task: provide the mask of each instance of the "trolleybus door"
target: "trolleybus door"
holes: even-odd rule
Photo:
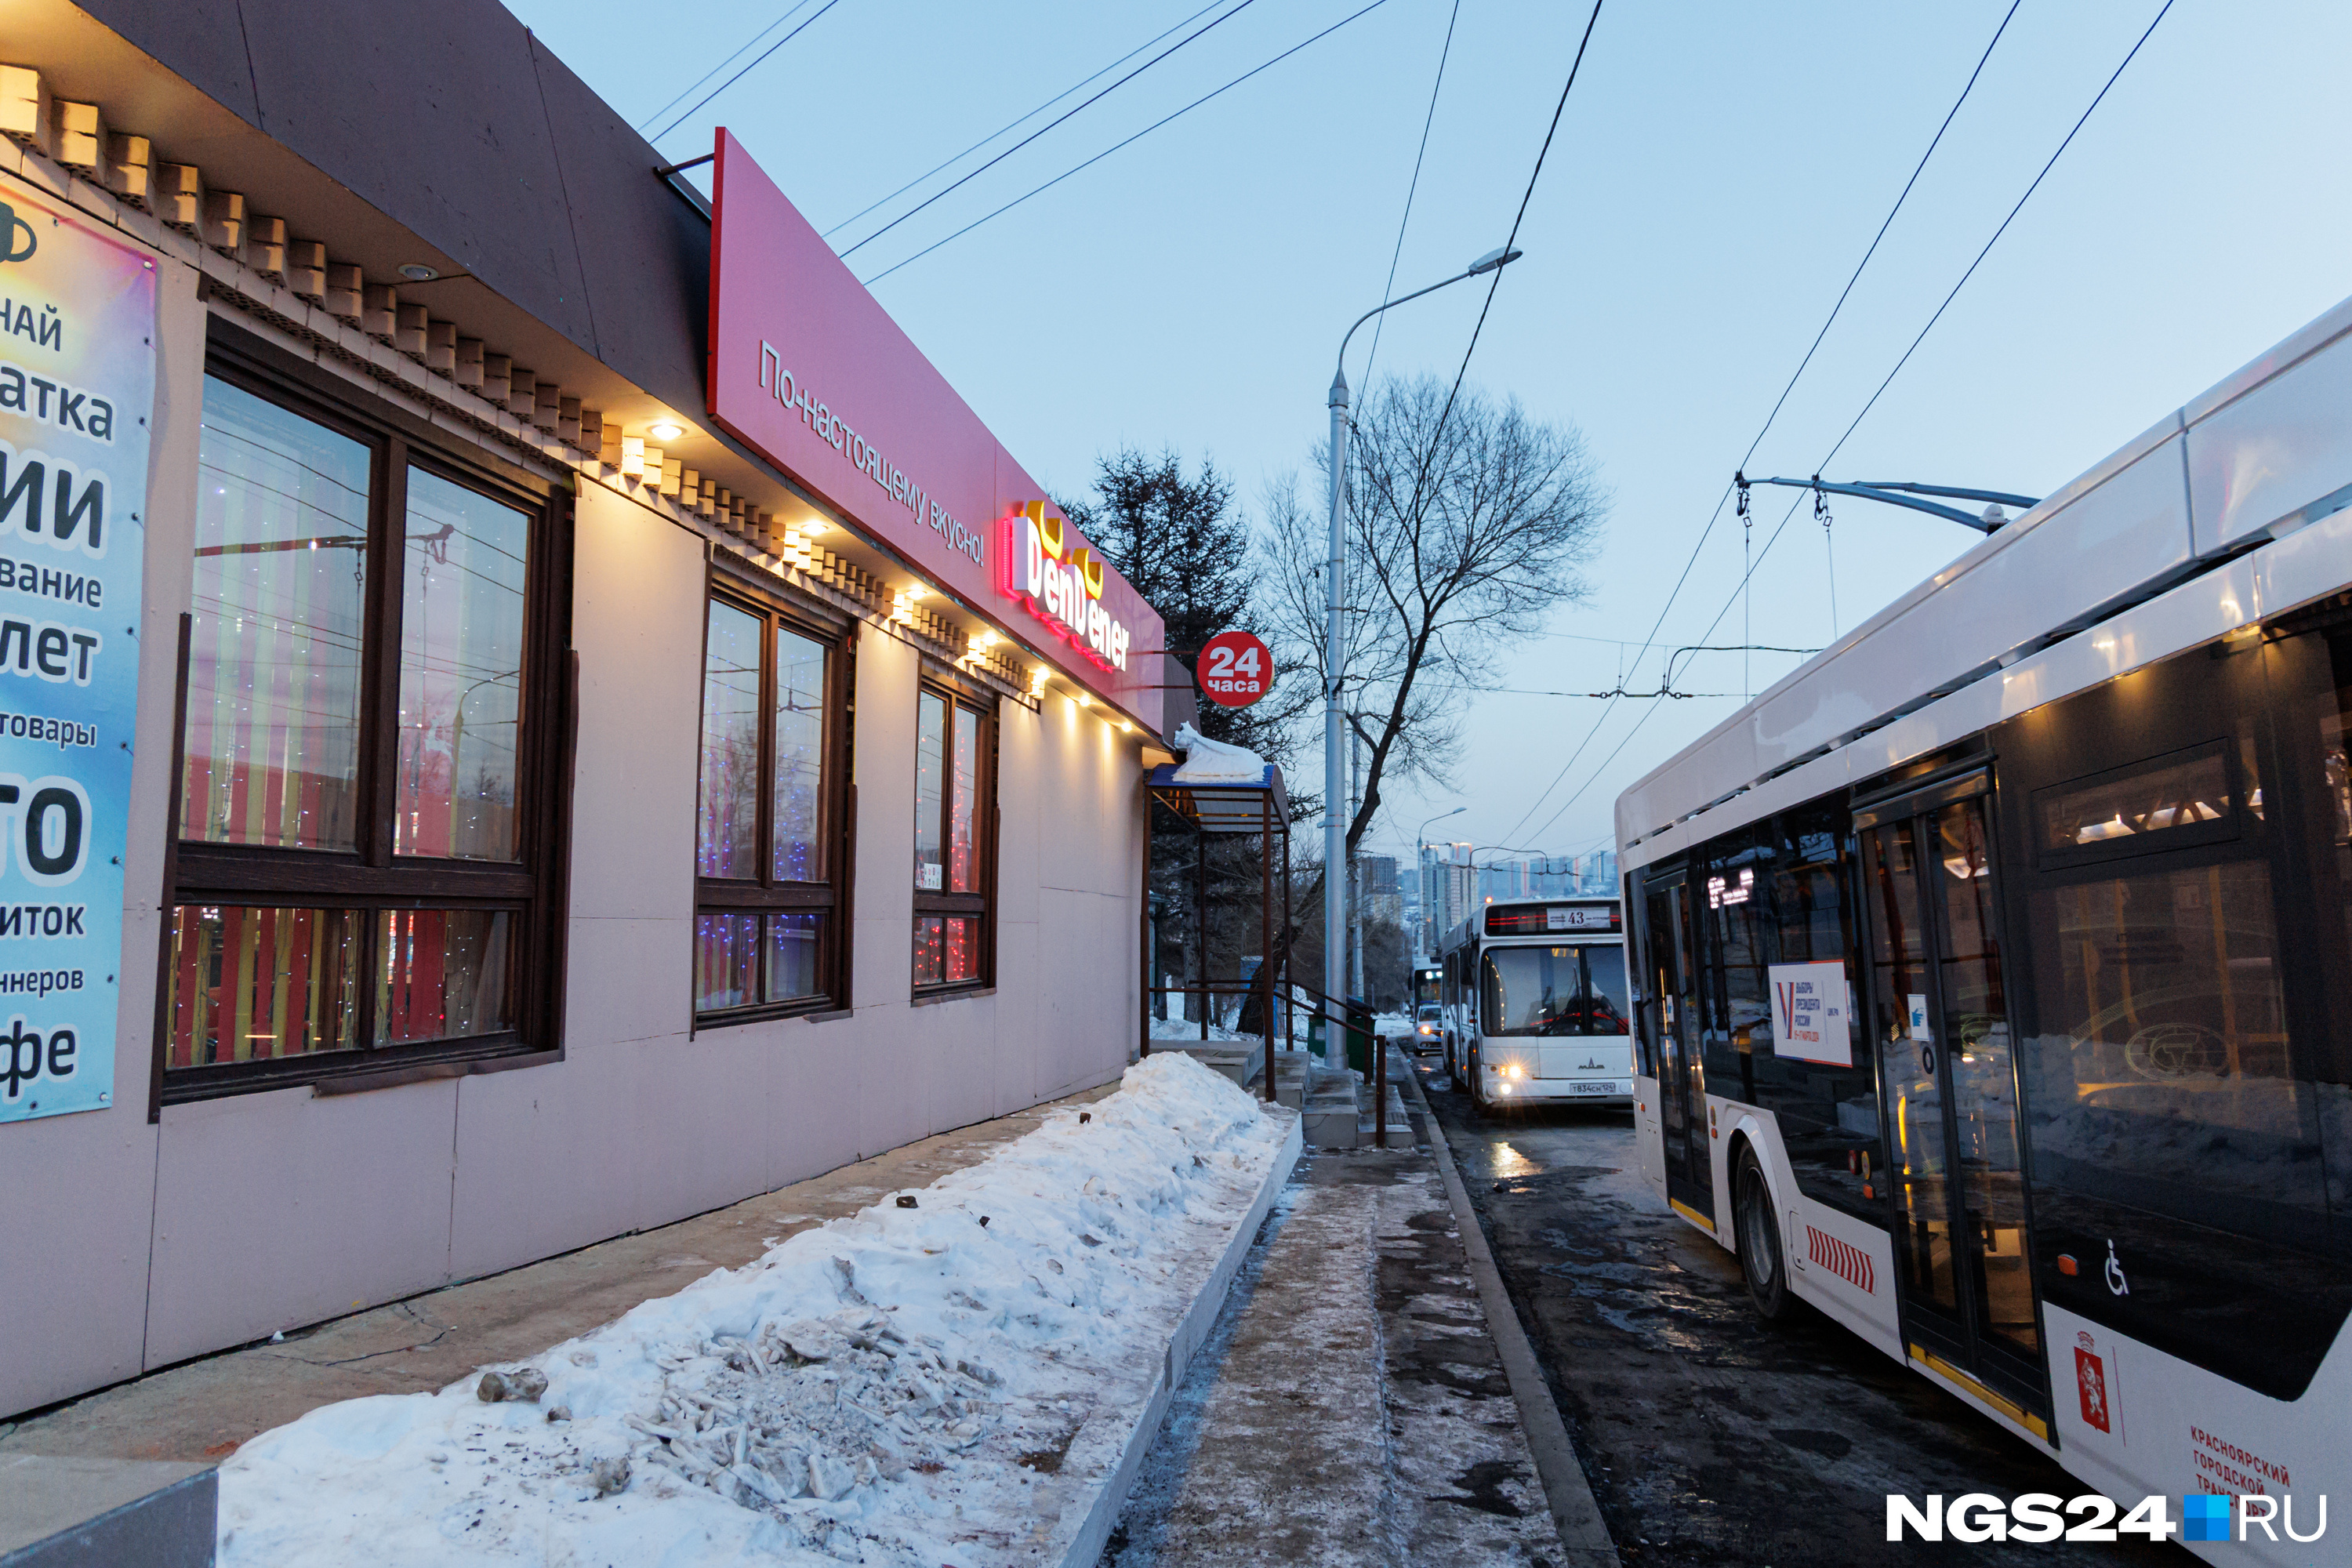
[[[1997,903],[1984,780],[1978,778],[1859,813],[1872,950],[1872,1016],[1885,1119],[1903,1328],[1911,1354],[1976,1384],[2031,1426],[2047,1415],[2048,1397],[2027,1236],[2026,1195],[2021,1164],[2012,1039],[1995,917]]]
[[[1705,1115],[1703,1072],[1697,1058],[1698,1025],[1686,883],[1679,873],[1664,882],[1647,885],[1647,942],[1652,1021],[1658,1061],[1661,1132],[1669,1199],[1712,1225],[1714,1214],[1711,1161]]]

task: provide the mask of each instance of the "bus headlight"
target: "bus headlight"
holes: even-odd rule
[[[1502,1069],[1507,1077],[1513,1079],[1518,1079],[1525,1078],[1525,1071],[1521,1063],[1512,1061]]]

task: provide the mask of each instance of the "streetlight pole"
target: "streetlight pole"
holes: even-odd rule
[[[1326,998],[1326,1063],[1344,1068],[1344,994],[1348,949],[1347,820],[1342,700],[1347,664],[1343,628],[1347,446],[1349,429],[1349,393],[1344,372],[1345,353],[1355,331],[1384,311],[1473,277],[1497,270],[1524,253],[1502,248],[1481,258],[1463,272],[1368,310],[1343,334],[1328,398],[1330,430],[1328,447],[1330,507],[1326,575],[1327,595],[1326,656],[1323,992]]]

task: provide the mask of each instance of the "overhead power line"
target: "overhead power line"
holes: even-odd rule
[[[1255,0],[1239,0],[1231,8],[1034,132],[839,253],[845,258],[1024,148],[1246,9]]]
[[[1812,470],[1816,474],[1828,467],[1942,317],[2032,195],[2175,3],[2167,1],[2109,77],[1966,269],[1836,441]],[[1727,601],[1709,626],[1709,636],[1783,532],[1805,496],[1801,489],[1734,590],[1733,601]]]
[[[1909,360],[1927,333],[1941,318],[1950,304],[2049,173],[2055,163],[2171,8],[2175,0],[2166,0],[2163,5],[2101,88],[1996,230],[1895,364],[1874,392],[1863,409],[1849,425],[1816,469],[1825,467],[1845,443],[1895,377]],[[1703,636],[1711,636],[1747,585],[1748,581],[1785,530],[1804,498],[1801,490],[1746,573]],[[1657,710],[1654,707],[1646,710],[1611,753],[1544,825],[1545,830],[1587,789],[1597,780],[1650,715]],[[1543,829],[1535,836],[1540,837]]]
[[[736,49],[724,58],[654,111],[636,123],[636,129],[642,132],[748,50],[755,46],[776,27],[810,4],[813,0],[795,0],[794,4]]]
[[[836,233],[1013,130],[1087,85],[1224,2],[1213,0],[1209,4],[1024,113],[917,176],[823,232],[828,240]]]
[[[1386,4],[1388,0],[1373,0],[1368,5],[1091,157],[1056,175],[930,245],[860,281],[869,286],[927,256],[1143,138]]]
[[[840,0],[826,0],[819,9],[765,49],[649,139],[657,142],[730,88],[838,4]]]
[[[2013,0],[1961,89],[1833,304],[1823,323],[1770,409],[1738,468],[1743,469],[1774,424],[1793,388],[1809,365],[1907,199],[1961,107],[1965,104],[2021,0]],[[1635,666],[1655,644],[1656,637],[1687,581],[1735,489],[1727,484],[1634,658]],[[1569,774],[1613,710],[1614,702],[1597,717],[1571,755],[1511,830],[1516,833]]]
[[[1387,279],[1380,297],[1382,300],[1393,299],[1395,279],[1416,195],[1434,115],[1450,55],[1450,47],[1458,20],[1461,0],[1454,1],[1421,136]],[[1386,318],[1385,311],[1374,320],[1375,333],[1368,353],[1364,374],[1365,384],[1369,388]]]

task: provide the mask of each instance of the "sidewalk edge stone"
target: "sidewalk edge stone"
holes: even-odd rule
[[[1414,1074],[1404,1075],[1423,1114],[1474,1281],[1520,1415],[1524,1432],[1560,1536],[1569,1568],[1621,1568],[1621,1562],[1557,1406],[1498,1271],[1443,1130]]]
[[[1249,1210],[1237,1226],[1181,1318],[1175,1324],[1149,1397],[1135,1412],[1115,1466],[1098,1489],[1084,1517],[1051,1561],[1061,1568],[1097,1568],[1192,1356],[1206,1341],[1223,1308],[1233,1283],[1281,1190],[1287,1183],[1303,1151],[1303,1121],[1294,1112],[1270,1106],[1266,1113],[1286,1117],[1290,1125]]]

